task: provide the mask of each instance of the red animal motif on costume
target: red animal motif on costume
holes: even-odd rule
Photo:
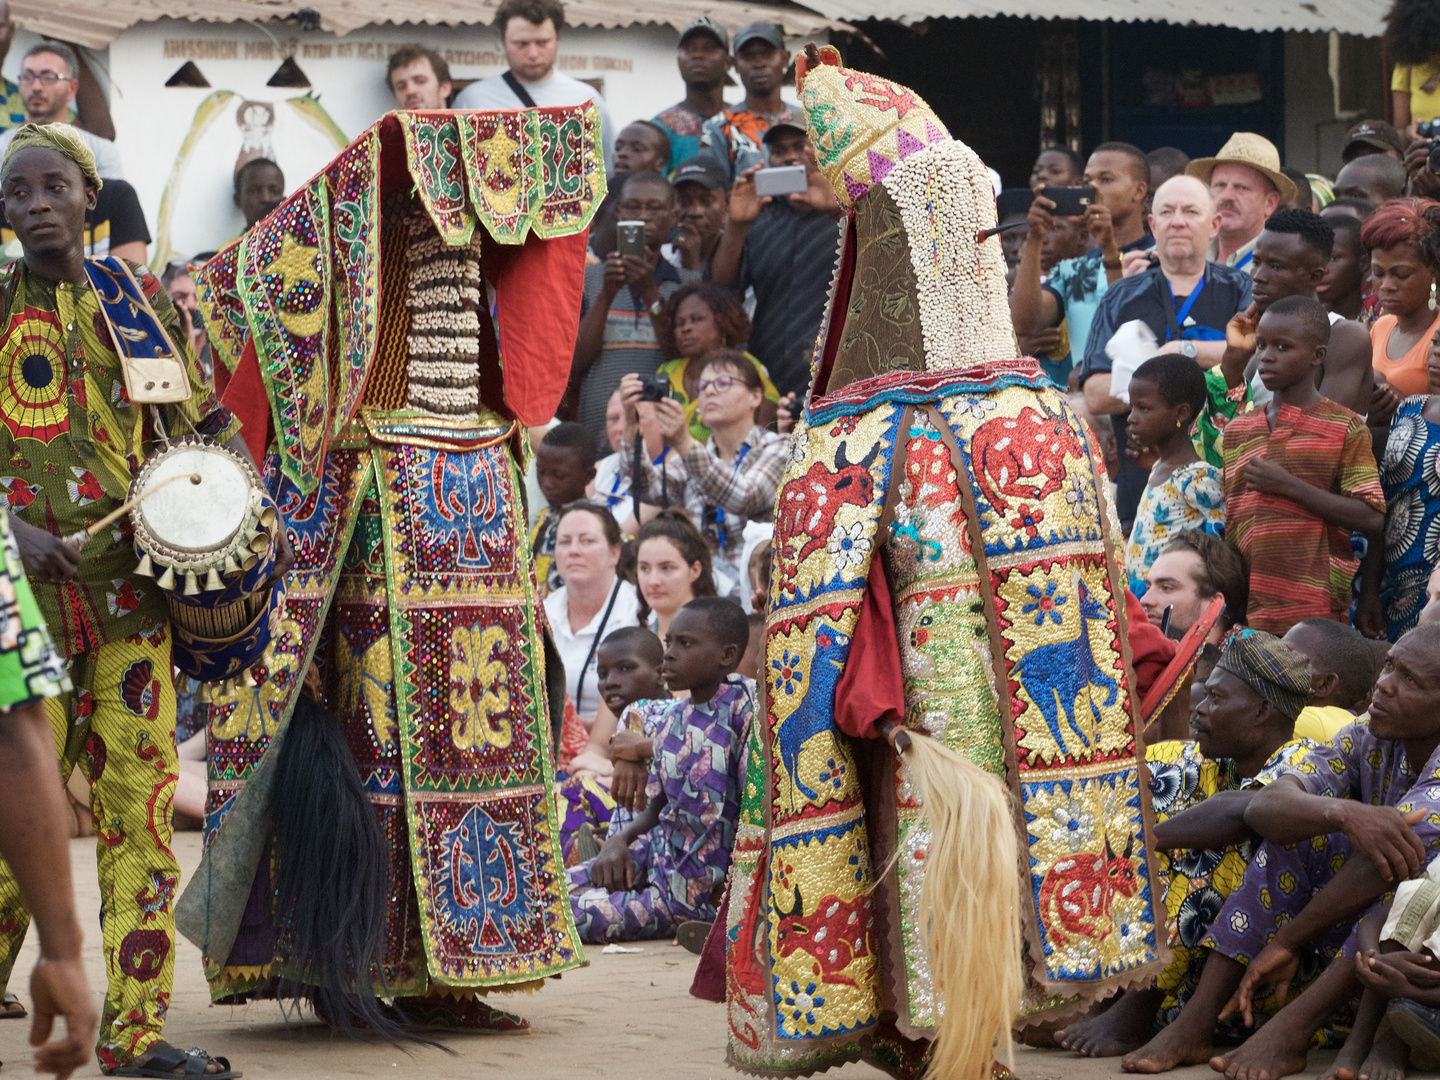
[[[870,955],[869,936],[874,917],[867,910],[867,897],[863,895],[844,902],[833,895],[823,897],[808,916],[803,912],[803,902],[796,886],[794,907],[789,913],[778,907],[777,952],[783,958],[802,950],[815,961],[813,970],[819,982],[857,986],[856,982],[842,973],[855,958]]]
[[[869,506],[874,498],[875,483],[870,468],[879,451],[878,444],[861,462],[851,463],[846,459],[846,443],[837,445],[836,458],[839,468],[833,471],[823,462],[815,462],[804,475],[785,484],[780,494],[775,523],[776,553],[789,566],[797,566],[816,551],[825,547],[834,528],[836,514],[844,506]]]
[[[1074,427],[1062,413],[1042,407],[1043,411],[1026,406],[1014,418],[998,417],[981,424],[971,440],[971,452],[978,487],[997,514],[1009,510],[1010,498],[1027,501],[1039,501],[1060,489],[1067,472],[1067,458],[1086,459],[1085,449]],[[1044,478],[1043,483],[1024,483],[1025,478]]]
[[[0,490],[4,490],[8,499],[11,511],[17,511],[22,510],[34,502],[41,489],[39,485],[29,484],[19,478],[9,477],[0,477]]]
[[[1135,897],[1139,890],[1131,858],[1135,840],[1132,833],[1121,856],[1115,855],[1107,839],[1103,856],[1084,852],[1058,859],[1044,878],[1039,897],[1039,908],[1053,943],[1063,947],[1071,941],[1060,928],[1076,936],[1102,940],[1111,933],[1109,928],[1099,929],[1108,919],[1108,913],[1115,896]]]

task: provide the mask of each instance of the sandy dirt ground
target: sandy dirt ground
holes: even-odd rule
[[[380,1043],[331,1039],[327,1029],[312,1022],[286,1022],[275,1003],[211,1007],[196,948],[181,938],[166,1037],[183,1048],[198,1045],[228,1058],[249,1077],[319,1080],[352,1076],[412,1080],[458,1077],[495,1077],[504,1080],[709,1080],[739,1076],[724,1065],[725,1029],[723,1007],[687,995],[697,958],[668,942],[640,943],[640,953],[608,955],[589,949],[590,966],[552,981],[536,994],[494,995],[491,1002],[530,1019],[532,1033],[518,1036],[451,1036],[446,1039],[454,1055],[424,1048],[407,1054]],[[105,967],[100,944],[93,839],[71,841],[71,853],[86,941],[87,969],[98,1004],[104,990]],[[1092,1080],[1120,1076],[1117,1061],[1088,1061],[1066,1053],[1017,1048],[1015,1066],[1021,1080]],[[0,1078],[31,1075],[27,1021],[0,1021]],[[180,833],[176,853],[186,876],[200,860],[199,833]],[[13,989],[28,1002],[27,974],[35,959],[33,934],[17,964]],[[855,1064],[825,1075],[842,1080],[861,1080],[885,1075],[872,1067]],[[1176,1080],[1219,1078],[1206,1067],[1176,1070]],[[1305,1075],[1318,1075],[1332,1055],[1316,1053]],[[80,1075],[101,1076],[95,1067]]]

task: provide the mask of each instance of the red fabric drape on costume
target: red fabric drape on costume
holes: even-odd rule
[[[1133,693],[1136,700],[1142,699],[1176,654],[1178,644],[1167,637],[1155,626],[1151,624],[1137,597],[1128,588],[1125,593],[1129,640],[1137,685]]]
[[[532,234],[521,247],[501,245],[486,238],[481,259],[485,275],[495,288],[499,338],[504,370],[504,393],[506,404],[526,427],[544,424],[553,418],[568,381],[580,318],[588,230],[574,235],[543,240]]]
[[[887,720],[903,724],[905,711],[904,689],[896,626],[890,590],[882,559],[875,557],[872,562],[866,590],[847,661],[836,691],[835,722],[842,731],[854,737],[883,738],[882,726]]]
[[[241,434],[255,462],[261,463],[270,443],[270,407],[252,338],[247,338],[241,357],[234,372],[230,374],[221,394],[221,403],[235,415],[242,425]]]

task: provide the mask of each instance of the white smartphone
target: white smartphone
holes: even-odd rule
[[[803,192],[807,189],[806,169],[802,164],[793,166],[779,166],[762,168],[754,174],[755,189],[757,196],[783,196]]]

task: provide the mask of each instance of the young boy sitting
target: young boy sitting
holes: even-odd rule
[[[1312,297],[1290,296],[1272,303],[1258,323],[1256,357],[1259,376],[1274,397],[1264,408],[1241,414],[1226,425],[1223,452],[1227,540],[1248,558],[1251,572],[1247,624],[1281,636],[1302,620],[1315,616],[1340,621],[1347,616],[1357,561],[1351,551],[1351,532],[1377,537],[1383,528],[1385,503],[1367,427],[1355,413],[1319,395],[1314,378],[1326,355],[1331,328],[1324,308]]]
[[[1284,642],[1310,661],[1312,700],[1295,721],[1296,735],[1327,743],[1362,710],[1381,667],[1369,642],[1353,626],[1323,618],[1311,618],[1300,622],[1284,636]]]
[[[594,858],[598,853],[595,837],[608,835],[618,806],[623,806],[626,822],[637,793],[643,798],[647,769],[635,761],[616,758],[616,749],[629,750],[638,733],[620,730],[611,735],[592,730],[590,744],[569,762],[569,778],[558,788],[562,849],[567,867]],[[669,704],[669,693],[662,678],[663,647],[654,632],[634,625],[611,632],[595,651],[599,695],[612,715],[625,717],[632,706],[662,712]]]
[[[563,422],[546,432],[536,453],[536,480],[548,504],[538,517],[531,534],[531,544],[539,590],[539,600],[564,584],[555,568],[554,555],[560,512],[566,504],[585,498],[588,485],[594,480],[596,456],[593,442],[586,428],[577,422]]]
[[[662,671],[671,691],[688,690],[691,697],[671,702],[654,745],[647,786],[648,805],[616,835],[609,837],[596,860],[567,870],[572,910],[581,938],[587,943],[667,937],[681,921],[715,919],[713,895],[726,877],[738,813],[746,735],[754,707],[754,683],[732,677],[747,645],[748,627],[742,608],[717,596],[692,600],[675,615],[669,630]]]

